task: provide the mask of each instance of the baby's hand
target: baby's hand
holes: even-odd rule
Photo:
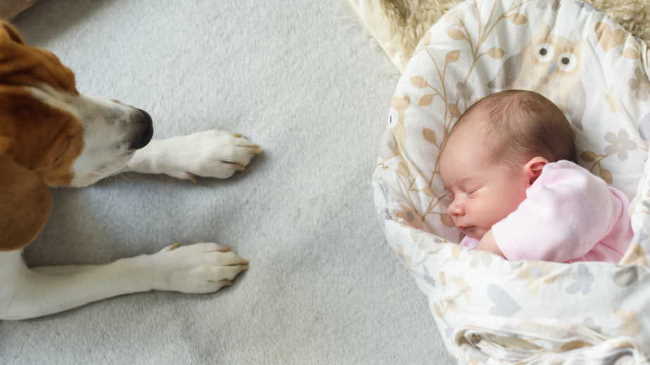
[[[491,230],[484,234],[479,243],[477,247],[479,250],[483,250],[488,251],[501,256],[504,257],[503,253],[500,249],[495,240],[491,231]]]

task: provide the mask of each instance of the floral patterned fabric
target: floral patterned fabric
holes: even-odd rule
[[[647,138],[650,134],[650,82],[647,75],[648,51],[645,44],[588,4],[572,0],[479,0],[462,3],[443,16],[422,39],[395,90],[373,180],[376,205],[385,225],[387,241],[416,279],[418,285],[428,298],[432,313],[449,351],[465,364],[560,364],[565,363],[610,364],[618,363],[647,364],[650,353],[650,304],[650,274],[647,253],[650,249],[650,186]],[[576,130],[580,164],[632,198],[631,213],[635,234],[629,249],[619,264],[596,262],[567,264],[535,261],[509,261],[485,252],[467,250],[457,245],[460,235],[444,212],[448,201],[435,164],[441,147],[460,114],[475,101],[495,91],[512,88],[536,90],[554,101],[568,116]]]

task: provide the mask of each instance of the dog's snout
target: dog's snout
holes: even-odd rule
[[[150,141],[153,135],[153,126],[151,116],[145,111],[137,108],[137,119],[135,122],[137,126],[133,139],[129,147],[130,149],[134,150],[142,148],[147,145]]]

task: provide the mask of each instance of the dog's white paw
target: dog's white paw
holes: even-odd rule
[[[160,290],[177,291],[185,293],[205,293],[214,292],[225,286],[230,286],[237,275],[248,269],[248,261],[239,256],[226,246],[213,243],[197,243],[188,246],[176,244],[169,246],[149,257],[153,261],[151,265],[153,285],[153,289]]]
[[[247,138],[240,135],[218,130],[208,130],[179,138],[179,149],[186,152],[178,156],[181,160],[177,165],[182,168],[178,171],[172,172],[170,175],[183,179],[191,179],[195,176],[218,178],[228,178],[238,171],[243,171],[255,155],[263,152],[259,146],[251,143]]]
[[[129,168],[134,171],[149,173],[163,173],[181,179],[194,180],[195,176],[217,178],[227,178],[232,176],[235,172],[244,170],[254,156],[263,151],[259,146],[250,142],[246,137],[220,130],[214,129],[188,135],[153,141],[141,152],[137,154],[129,163]]]

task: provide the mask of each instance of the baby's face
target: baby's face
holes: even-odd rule
[[[468,236],[479,239],[490,230],[492,226],[517,208],[520,203],[525,199],[525,192],[530,183],[524,167],[514,168],[508,164],[490,159],[490,150],[485,142],[485,134],[481,129],[465,125],[453,132],[448,141],[439,160],[439,167],[441,176],[446,188],[452,199],[447,211],[451,217],[455,226]]]

